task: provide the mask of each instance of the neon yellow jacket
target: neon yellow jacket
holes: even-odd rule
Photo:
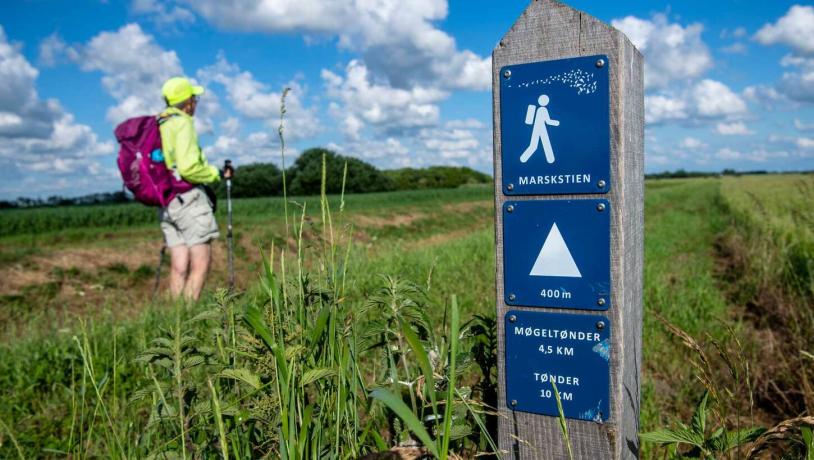
[[[169,169],[177,168],[177,171],[184,180],[194,184],[204,184],[216,182],[220,179],[219,171],[215,166],[209,165],[199,146],[196,132],[194,126],[193,118],[182,110],[171,107],[162,112],[161,116],[176,115],[167,119],[160,124],[160,131],[162,143],[162,151],[165,163]]]

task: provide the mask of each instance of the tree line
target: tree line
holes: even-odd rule
[[[303,152],[285,172],[286,194],[291,195],[315,195],[321,192],[324,157],[327,194],[339,194],[344,184],[344,193],[363,193],[433,188],[453,188],[468,184],[491,183],[492,177],[467,167],[435,166],[420,169],[406,168],[391,170],[381,170],[370,164],[357,158],[344,156],[325,148],[312,148]],[[232,197],[249,197],[283,196],[283,169],[272,163],[254,163],[236,167],[232,185]],[[131,194],[119,191],[110,193],[98,193],[72,198],[54,195],[46,199],[21,197],[13,201],[0,201],[0,209],[6,208],[108,204],[132,201]],[[221,180],[214,190],[218,196],[225,197],[226,191],[225,183]]]
[[[435,188],[453,188],[468,184],[491,183],[491,176],[466,167],[434,166],[419,169],[413,168],[405,168],[392,170],[379,170],[374,166],[357,158],[344,156],[323,148],[313,148],[303,152],[290,167],[285,170],[287,188],[286,193],[290,195],[310,195],[319,194],[322,183],[323,163],[324,157],[326,194],[337,194],[342,191],[343,183],[345,193],[362,193]],[[236,168],[232,192],[235,197],[283,196],[283,172],[277,165],[269,163],[255,163]],[[220,183],[216,191],[220,196],[225,195],[225,185]]]

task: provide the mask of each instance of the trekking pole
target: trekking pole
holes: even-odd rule
[[[227,233],[228,255],[228,265],[229,287],[230,292],[234,290],[235,282],[233,251],[233,231],[232,220],[231,181],[231,174],[226,180],[227,206]],[[233,172],[231,160],[226,159],[224,166],[224,171]]]
[[[154,301],[159,289],[160,281],[161,268],[164,257],[166,250],[166,244],[163,244],[161,248],[155,272],[155,278],[154,287],[152,295],[152,299]]]

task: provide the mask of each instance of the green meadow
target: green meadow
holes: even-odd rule
[[[202,302],[177,305],[152,292],[161,241],[154,210],[136,205],[0,210],[0,401],[0,458],[419,458],[468,458],[494,451],[496,367],[493,193],[491,186],[467,186],[462,188],[312,197],[238,199],[235,203],[237,291],[226,293],[225,238],[214,243],[215,264]],[[814,453],[810,430],[814,387],[814,175],[763,175],[755,176],[647,181],[645,201],[645,270],[641,430],[663,436],[642,445],[643,458],[743,458],[750,453],[759,458],[803,458]],[[700,400],[706,413],[703,431],[688,442],[672,442],[668,435],[696,425]],[[388,450],[402,457],[380,456]]]

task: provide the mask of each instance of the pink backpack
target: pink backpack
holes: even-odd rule
[[[128,119],[117,126],[114,133],[116,138],[120,145],[117,163],[125,185],[134,195],[136,200],[148,206],[154,206],[167,207],[171,200],[177,195],[192,189],[194,185],[181,179],[177,179],[172,171],[166,167],[163,157],[158,161],[153,161],[151,153],[162,148],[160,135],[159,124],[169,118],[158,119],[154,116],[144,116]]]

